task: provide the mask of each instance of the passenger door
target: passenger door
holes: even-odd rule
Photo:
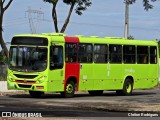
[[[56,45],[50,47],[50,67],[48,82],[49,80],[48,84],[48,88],[51,89],[48,91],[63,91],[64,89],[64,67],[63,52],[63,46],[57,45],[59,46],[54,46]]]

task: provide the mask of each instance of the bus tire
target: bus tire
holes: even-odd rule
[[[123,88],[123,90],[118,90],[115,92],[119,95],[123,95],[128,96],[132,94],[133,87],[133,83],[131,79],[127,78],[124,83]]]
[[[70,82],[67,82],[66,86],[66,90],[63,92],[61,92],[62,97],[69,98],[73,97],[75,92],[75,83],[72,81],[68,81]]]
[[[92,96],[99,96],[103,94],[103,90],[95,90],[93,91],[88,91],[88,93]]]
[[[44,94],[44,92],[36,91],[29,91],[30,96],[34,98],[39,98],[43,95],[41,94]]]

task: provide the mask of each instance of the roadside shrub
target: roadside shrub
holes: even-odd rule
[[[1,74],[0,79],[0,81],[6,81],[7,80],[7,76],[2,76]]]

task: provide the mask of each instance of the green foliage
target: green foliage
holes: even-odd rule
[[[0,55],[0,65],[8,63],[7,62],[7,58],[3,53],[1,50]]]
[[[0,81],[6,81],[7,80],[7,76],[4,76],[0,75]]]
[[[88,8],[86,7],[90,7],[92,3],[91,0],[63,0],[64,3],[68,5],[76,4],[74,5],[76,5],[75,12],[76,14],[81,15],[82,15],[83,11],[84,11]],[[54,5],[59,1],[57,0],[42,0],[45,2],[52,3]]]
[[[143,5],[145,10],[148,11],[148,10],[153,8],[153,5],[150,4],[150,2],[154,2],[158,0],[143,0]],[[136,0],[128,0],[129,4],[132,4],[136,2]],[[126,0],[123,1],[126,2]]]
[[[82,15],[82,12],[86,10],[88,6],[89,7],[90,7],[92,3],[91,0],[77,0],[77,5],[75,10],[78,15]]]
[[[131,35],[129,35],[127,39],[132,40],[134,40],[134,37]]]
[[[7,62],[7,58],[1,50],[0,55],[0,67],[2,67],[2,65],[6,64]],[[0,68],[0,81],[3,81],[7,79],[7,77],[6,79],[7,75],[6,72],[2,69]]]
[[[42,0],[45,2],[52,3],[53,4],[57,2],[59,0]]]
[[[128,0],[129,4],[132,4],[136,2],[136,0]],[[124,0],[124,3],[126,3],[126,0]]]
[[[143,3],[144,9],[148,11],[148,10],[153,8],[153,4],[152,6],[149,2],[149,0],[143,0]]]

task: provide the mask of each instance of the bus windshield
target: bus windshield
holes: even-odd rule
[[[10,48],[9,61],[9,67],[11,70],[27,72],[44,71],[47,67],[47,48],[45,47],[37,47],[39,46],[34,47],[18,46],[13,46]]]

